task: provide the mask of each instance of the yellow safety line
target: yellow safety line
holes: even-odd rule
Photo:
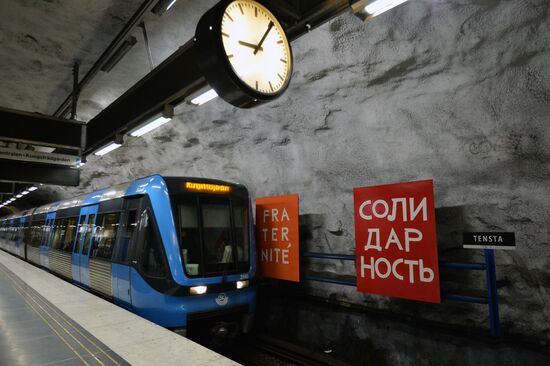
[[[70,322],[66,319],[66,315],[63,314],[54,307],[49,304],[39,297],[37,299],[41,301],[42,302],[44,306],[46,306],[62,319],[62,320],[77,332],[103,354],[108,358],[115,364],[118,366],[122,366],[120,364],[107,353],[105,351],[102,347],[98,346],[94,341],[89,338]]]
[[[81,356],[57,331],[36,309],[33,305],[28,302],[24,295],[19,290],[14,287],[14,290],[19,293],[27,304],[43,321],[58,337],[60,340],[64,342],[67,346],[85,365],[90,366]]]
[[[56,323],[72,338],[84,349],[97,361],[100,365],[105,366],[103,362],[96,357],[92,352],[77,339],[72,335],[68,329],[67,329],[61,324],[45,309],[35,300],[31,293],[29,293],[12,279],[11,276],[3,271],[10,279],[10,280],[24,292],[28,295],[29,295],[31,300],[37,304],[44,312],[50,316],[51,320],[52,320]]]

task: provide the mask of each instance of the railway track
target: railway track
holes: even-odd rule
[[[270,337],[262,335],[250,335],[231,345],[224,345],[215,350],[236,361],[246,366],[350,366],[350,365],[324,354],[317,353],[294,344]]]

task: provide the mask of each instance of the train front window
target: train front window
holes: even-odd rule
[[[200,243],[200,237],[197,212],[196,203],[188,203],[180,205],[178,210],[179,216],[179,220],[181,251],[183,263],[187,274],[191,276],[196,276],[202,273],[202,255]]]
[[[210,274],[234,270],[234,247],[231,232],[231,224],[229,200],[218,200],[210,199],[202,204],[203,239],[204,245],[204,258],[206,274]]]
[[[176,220],[180,237],[181,255],[186,274],[190,277],[201,277],[225,275],[247,272],[250,266],[249,245],[249,231],[248,204],[241,204],[238,199],[229,197],[198,196],[178,196],[176,200]]]
[[[242,205],[234,204],[233,208],[235,228],[235,243],[237,251],[237,261],[239,268],[239,272],[248,271],[249,263],[249,232],[248,209],[246,202]]]

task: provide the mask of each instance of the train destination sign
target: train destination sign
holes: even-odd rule
[[[512,250],[516,249],[515,234],[514,232],[463,232],[463,248],[472,249],[491,249]]]
[[[259,252],[259,273],[262,277],[266,277],[297,282],[300,280],[299,267],[299,197],[297,193],[292,195],[257,198],[256,203],[256,235]]]
[[[440,295],[433,187],[433,180],[357,188],[354,189],[354,210],[355,224],[357,287],[358,291],[381,295],[404,298],[435,303],[440,303]]]

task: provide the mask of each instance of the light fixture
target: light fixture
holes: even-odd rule
[[[29,191],[25,190],[26,191],[23,191],[22,190],[21,195],[26,195],[30,193]]]
[[[174,114],[174,110],[172,105],[165,105],[161,116],[157,116],[150,122],[142,126],[130,133],[130,135],[134,137],[138,137],[142,136],[155,129],[171,121]]]
[[[236,281],[236,287],[237,289],[241,289],[249,287],[249,281],[247,280]]]
[[[214,89],[211,89],[191,100],[191,103],[197,105],[201,105],[206,103],[217,97],[218,95]]]
[[[170,9],[176,2],[178,0],[159,0],[157,4],[155,5],[151,11],[155,14],[159,16]]]
[[[207,286],[196,286],[190,288],[190,294],[195,295],[201,295],[206,293],[207,291]]]
[[[38,189],[38,188],[39,187],[33,186],[27,189],[29,190],[27,191],[32,192]]]
[[[122,146],[123,145],[115,142],[113,142],[108,145],[95,152],[94,155],[98,156],[102,156],[105,155]]]
[[[24,196],[22,194],[18,194],[17,196],[16,194],[16,198],[21,198]]]
[[[166,12],[167,11],[175,4],[177,0],[172,0],[166,8]]]
[[[353,11],[357,16],[363,20],[367,20],[372,18],[385,12],[409,0],[361,0],[357,1],[351,5]]]

